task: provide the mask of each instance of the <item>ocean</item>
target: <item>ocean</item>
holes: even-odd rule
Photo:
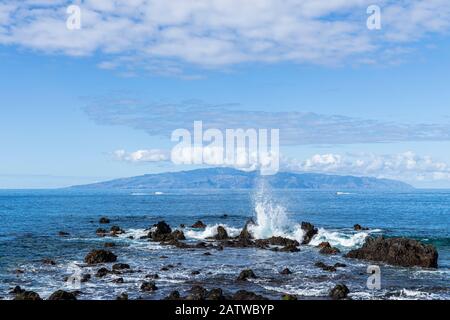
[[[287,190],[125,190],[121,191],[101,190],[83,191],[67,189],[63,190],[0,190],[0,298],[11,299],[10,290],[17,285],[36,292],[44,299],[58,289],[71,290],[73,286],[65,281],[65,277],[81,273],[92,273],[91,279],[77,287],[80,299],[114,299],[122,293],[127,293],[130,299],[162,299],[175,289],[184,296],[193,285],[201,285],[207,289],[220,288],[228,295],[242,289],[255,292],[272,299],[280,299],[282,294],[294,294],[300,299],[327,299],[330,288],[339,283],[347,284],[352,299],[450,299],[450,190],[418,190],[402,192],[360,191],[335,190],[331,191]],[[379,235],[409,237],[434,245],[439,253],[439,269],[402,268],[381,264],[381,290],[367,289],[367,265],[375,264],[364,261],[346,259],[342,255],[326,256],[319,254],[316,245],[323,241],[328,241],[344,253],[363,244],[366,237]],[[267,238],[273,235],[301,239],[302,235],[299,225],[302,221],[312,222],[319,229],[319,233],[310,244],[300,246],[300,252],[287,253],[253,248],[226,248],[222,251],[210,250],[211,255],[205,255],[205,249],[180,249],[141,239],[152,225],[164,219],[174,230],[182,224],[187,225],[183,230],[188,242],[204,241],[215,233],[218,225],[223,225],[231,236],[237,235],[250,217],[258,224],[250,230],[256,238]],[[118,262],[130,264],[132,272],[113,274],[100,278],[93,276],[101,266],[84,266],[83,259],[90,250],[103,248],[105,242],[114,242],[116,247],[108,248],[118,256]],[[109,228],[113,225],[120,226],[126,233],[117,237],[98,237],[95,232],[98,227]],[[159,278],[155,280],[158,290],[147,293],[141,292],[140,287],[150,274],[158,274]],[[247,281],[235,281],[240,271],[251,267],[258,278]],[[324,271],[314,265],[319,261],[332,265],[338,262],[347,265],[334,272]],[[207,225],[206,230],[189,228],[198,219]],[[105,215],[111,220],[111,225],[99,225],[99,219]],[[370,227],[370,231],[353,231],[354,224]],[[53,259],[56,265],[42,263],[42,259]],[[293,272],[289,275],[279,274],[286,267]],[[58,236],[59,231],[68,232],[68,236]],[[113,282],[118,277],[123,278],[123,283]]]

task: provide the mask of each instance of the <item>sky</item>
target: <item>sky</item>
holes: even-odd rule
[[[296,172],[312,172],[397,179],[421,188],[450,188],[450,2],[443,0],[378,1],[354,0],[200,0],[62,1],[34,0],[16,1],[2,0],[0,6],[0,188],[53,188],[151,173],[191,169],[196,166],[171,164],[168,154],[175,144],[170,140],[172,130],[180,128],[192,129],[193,121],[200,120],[209,128],[275,128],[280,130],[281,169]],[[80,9],[80,29],[67,28],[67,7],[74,4]],[[380,9],[381,28],[372,30],[367,27],[369,5],[377,5]]]

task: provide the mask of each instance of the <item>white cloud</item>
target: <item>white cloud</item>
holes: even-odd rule
[[[444,33],[450,29],[450,2],[446,0],[418,0],[404,1],[382,0],[377,2],[382,8],[382,30],[375,32],[366,29],[366,8],[373,4],[372,0],[243,0],[132,0],[127,1],[87,0],[82,3],[82,30],[70,31],[65,28],[66,7],[74,1],[5,0],[0,6],[0,44],[17,45],[44,52],[80,56],[102,53],[107,65],[149,68],[151,72],[180,73],[179,64],[187,63],[203,67],[221,67],[246,62],[270,62],[289,61],[299,63],[334,64],[347,61],[373,62],[383,56],[391,56],[393,52],[401,54],[407,50],[401,48],[431,32]],[[154,70],[161,60],[167,71]]]
[[[170,157],[169,153],[163,150],[157,149],[152,149],[148,150],[139,150],[132,152],[128,152],[124,150],[117,150],[112,153],[115,159],[134,163],[145,162],[156,162],[169,161]]]
[[[295,159],[284,158],[283,163],[285,168],[291,171],[308,172],[348,175],[370,176],[380,178],[388,178],[406,181],[427,181],[450,180],[450,165],[446,163],[433,160],[430,156],[420,156],[410,151],[402,153],[387,155],[378,155],[369,153],[355,154],[331,154],[315,155],[308,159],[300,161]]]

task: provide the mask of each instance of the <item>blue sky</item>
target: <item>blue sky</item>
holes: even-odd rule
[[[56,187],[148,173],[183,169],[168,162],[145,159],[131,161],[129,157],[116,157],[114,151],[125,150],[129,156],[138,150],[171,150],[170,130],[192,126],[191,117],[207,122],[224,118],[223,127],[245,126],[247,120],[280,128],[283,155],[290,160],[284,164],[288,170],[361,175],[399,179],[421,187],[450,187],[450,34],[450,5],[443,1],[412,1],[409,5],[381,0],[383,29],[369,32],[365,27],[367,2],[350,0],[345,6],[340,1],[316,2],[324,5],[315,7],[310,1],[281,1],[287,9],[294,3],[304,5],[287,11],[267,0],[267,9],[274,8],[264,19],[247,22],[236,17],[212,22],[208,19],[182,20],[202,13],[201,17],[227,15],[235,4],[198,8],[187,5],[169,21],[153,22],[154,16],[136,22],[131,17],[138,11],[145,16],[145,8],[168,5],[157,1],[131,1],[128,8],[113,1],[86,1],[79,3],[88,22],[78,31],[67,31],[64,26],[66,1],[25,1],[21,3],[6,1],[0,8],[0,65],[1,109],[0,126],[2,155],[0,159],[0,188]],[[122,23],[122,32],[99,21],[111,22],[107,17],[122,17],[113,26]],[[266,24],[271,21],[289,21],[290,17],[300,19],[304,24]],[[288,36],[298,29],[298,35],[309,41],[294,41]],[[336,20],[340,23],[332,26],[317,24]],[[193,30],[181,34],[178,24]],[[394,13],[403,8],[405,17],[400,18]],[[143,27],[153,28],[151,32],[138,32]],[[157,9],[173,13],[174,7]],[[336,31],[315,33],[329,27]],[[276,42],[276,47],[269,47],[268,42]],[[252,6],[244,9],[250,15]],[[230,40],[229,28],[235,37]],[[195,111],[185,111],[188,105]]]

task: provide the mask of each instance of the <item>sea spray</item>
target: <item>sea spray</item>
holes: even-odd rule
[[[288,216],[286,208],[279,203],[274,199],[272,190],[265,176],[261,176],[257,179],[256,190],[253,200],[256,217],[254,225],[250,225],[249,228],[250,233],[257,239],[262,239],[269,238],[273,236],[278,236],[295,239],[301,241],[303,238],[303,232],[298,224],[292,223]]]

